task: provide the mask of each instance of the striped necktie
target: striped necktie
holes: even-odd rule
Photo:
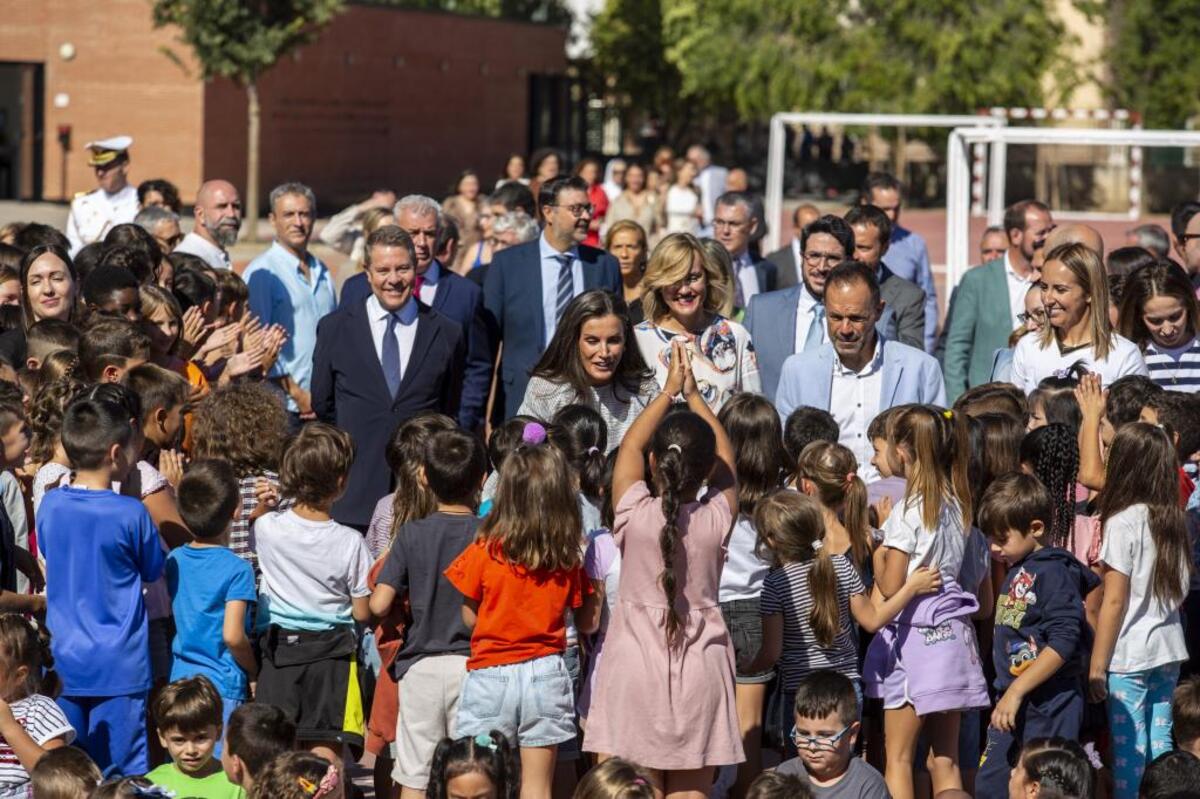
[[[569,254],[561,254],[554,257],[560,264],[557,288],[556,311],[555,318],[556,322],[562,318],[566,308],[574,297],[574,284],[572,270],[573,256]]]

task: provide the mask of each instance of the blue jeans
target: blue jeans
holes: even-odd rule
[[[1121,674],[1109,672],[1107,682],[1108,697],[1107,714],[1112,737],[1114,789],[1115,796],[1131,796],[1136,794],[1145,767],[1154,759],[1172,749],[1172,722],[1171,709],[1172,695],[1178,680],[1180,665],[1174,662],[1145,671]]]

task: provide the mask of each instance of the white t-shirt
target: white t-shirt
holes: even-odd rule
[[[926,528],[922,520],[923,512],[923,501],[916,495],[894,506],[883,527],[884,536],[882,545],[905,552],[909,555],[908,576],[921,566],[937,565],[943,581],[957,581],[963,560],[966,541],[966,536],[961,511],[957,500],[947,497],[942,503],[935,529]]]
[[[39,746],[59,737],[69,744],[74,740],[76,733],[57,704],[51,698],[38,694],[32,695],[11,703],[10,707],[15,720]],[[29,796],[29,784],[30,776],[23,767],[11,746],[4,738],[0,736],[0,799],[6,799]]]
[[[366,580],[372,561],[363,536],[353,529],[332,521],[310,521],[290,511],[268,513],[255,522],[257,550],[261,576],[258,619],[260,630],[274,623],[283,629],[321,631],[352,623],[351,598],[370,596]]]
[[[1132,673],[1186,660],[1188,656],[1178,607],[1167,607],[1154,597],[1152,578],[1157,552],[1150,530],[1147,505],[1138,504],[1125,509],[1109,518],[1104,526],[1100,558],[1108,567],[1127,576],[1130,583],[1129,599],[1108,671],[1116,673]],[[1185,579],[1180,585],[1186,594],[1188,586]]]
[[[756,549],[758,537],[751,518],[739,514],[727,543],[726,558],[721,574],[719,593],[719,601],[723,603],[741,600],[751,600],[760,598],[764,579],[771,565],[758,556]]]
[[[1138,374],[1148,376],[1149,372],[1141,353],[1136,344],[1120,335],[1113,334],[1113,344],[1106,359],[1100,360],[1096,358],[1094,349],[1091,345],[1063,354],[1054,339],[1045,349],[1041,349],[1040,334],[1030,334],[1020,339],[1015,348],[1012,361],[1011,382],[1028,394],[1037,388],[1040,381],[1079,362],[1089,371],[1101,375],[1102,384],[1106,387],[1121,377],[1131,374]]]

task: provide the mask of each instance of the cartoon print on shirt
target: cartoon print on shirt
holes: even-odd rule
[[[1028,640],[1010,642],[1008,649],[1010,674],[1015,677],[1020,675],[1031,666],[1038,656],[1038,646],[1032,635]]]
[[[1037,602],[1037,597],[1033,590],[1035,576],[1022,567],[1013,578],[1010,583],[1008,593],[1002,594],[997,598],[995,624],[1005,626],[1016,629],[1020,628],[1027,610]]]

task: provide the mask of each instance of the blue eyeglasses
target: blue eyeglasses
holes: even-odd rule
[[[834,735],[828,737],[820,736],[804,736],[800,734],[794,725],[791,731],[792,740],[798,750],[806,748],[816,750],[827,749],[831,750],[835,748],[842,738],[846,735],[854,723],[847,725]]]

